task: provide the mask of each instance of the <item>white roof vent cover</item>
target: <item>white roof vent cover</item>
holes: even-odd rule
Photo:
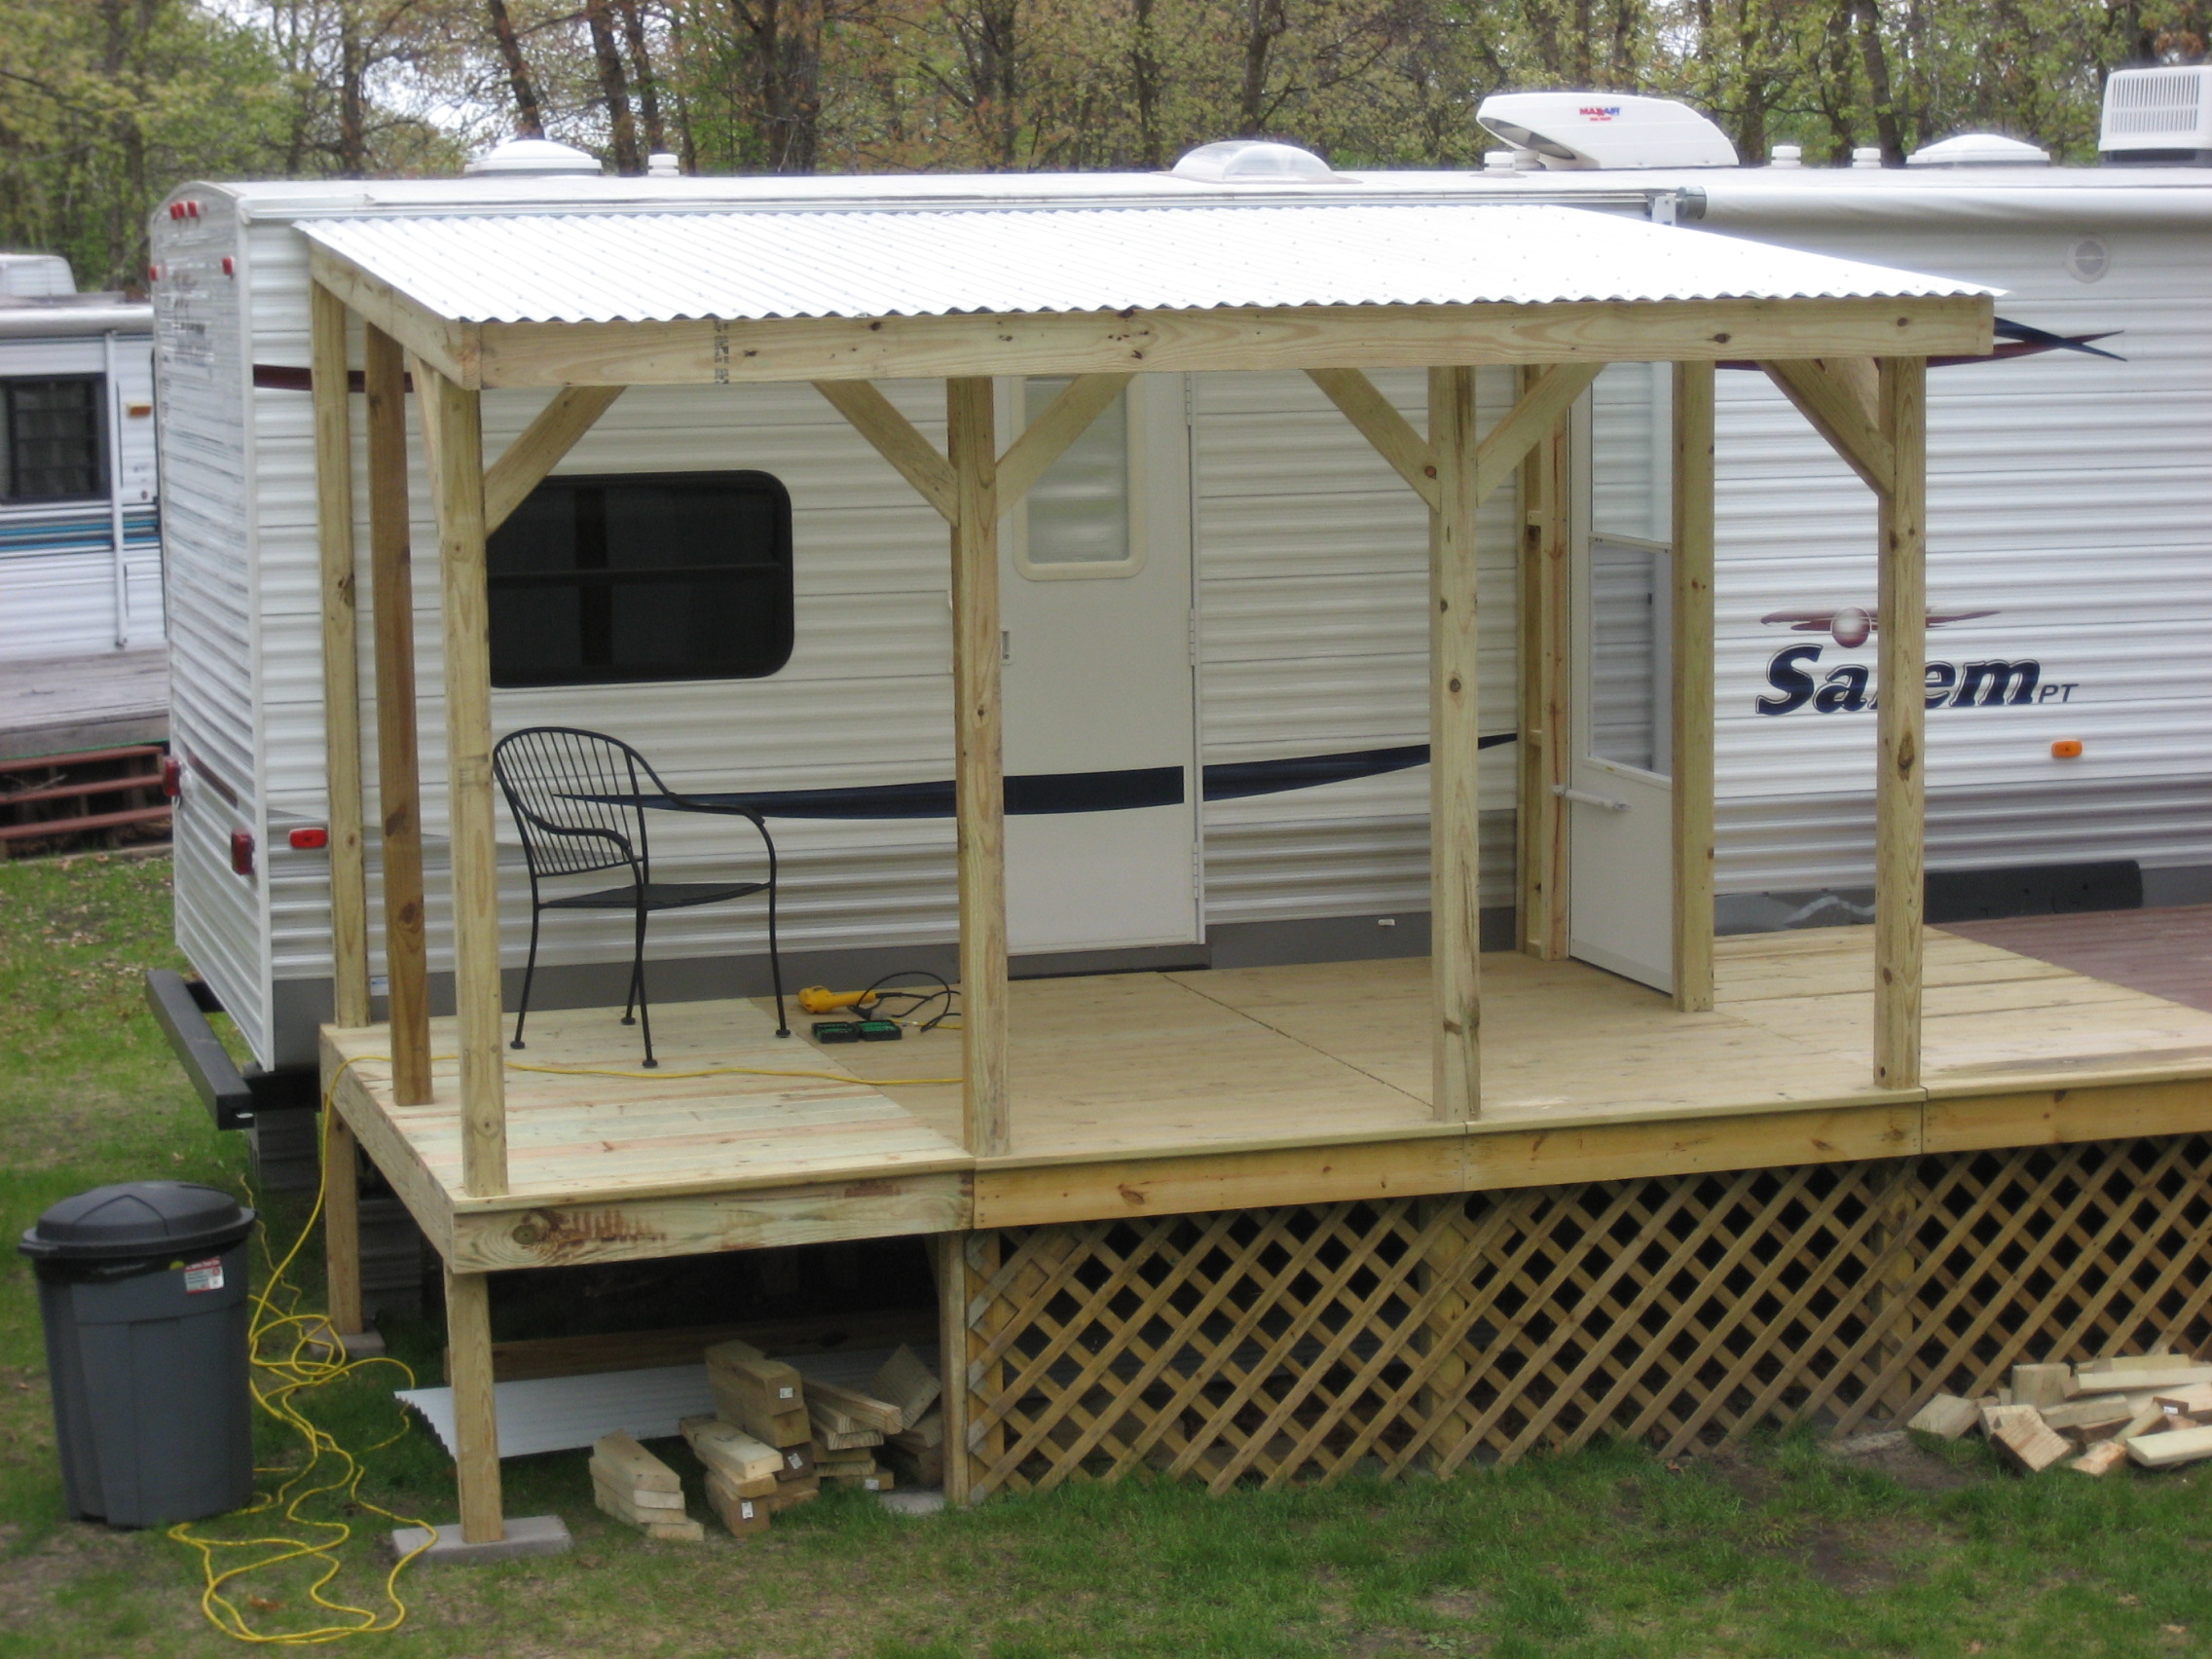
[[[2108,77],[2103,103],[2099,148],[2107,157],[2124,161],[2149,152],[2160,159],[2200,159],[2191,154],[2212,149],[2212,66],[2167,66],[2116,70]]]
[[[1174,176],[1207,182],[1308,182],[1332,179],[1335,175],[1327,163],[1313,153],[1298,146],[1275,141],[1240,139],[1207,143],[1187,153],[1177,161],[1171,170]]]
[[[71,267],[65,258],[57,255],[0,253],[0,294],[10,298],[46,298],[74,295],[76,288]]]
[[[463,173],[473,176],[497,175],[525,176],[602,175],[603,167],[598,160],[580,149],[542,138],[519,137],[506,140],[466,163]]]
[[[1671,100],[1609,92],[1544,92],[1494,95],[1485,99],[1476,112],[1480,124],[1514,147],[1535,152],[1549,170],[1716,167],[1735,166],[1740,161],[1731,140],[1714,123],[1683,104]]]
[[[2051,164],[2048,152],[2033,144],[2001,135],[1967,132],[1919,149],[1907,158],[1907,166],[2046,166]]]

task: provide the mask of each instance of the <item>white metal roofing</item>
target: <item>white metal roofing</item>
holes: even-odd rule
[[[1977,285],[1550,205],[1271,205],[1062,208],[547,213],[313,221],[304,233],[441,316],[472,322],[585,322],[1004,313],[1272,307],[1960,296],[1990,293]]]

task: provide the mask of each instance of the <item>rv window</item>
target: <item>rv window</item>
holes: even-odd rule
[[[1132,460],[1129,400],[1124,393],[1098,415],[1041,476],[1017,508],[1014,538],[1015,566],[1029,579],[1131,575],[1143,565],[1143,547],[1132,523],[1131,502],[1142,498]],[[1037,422],[1071,382],[1063,378],[1031,378],[1022,383],[1022,425]]]
[[[95,377],[45,380],[12,379],[0,382],[0,499],[18,501],[100,496],[106,488],[101,437],[101,381]]]
[[[784,667],[793,644],[791,512],[788,493],[776,479],[758,471],[552,478],[541,484],[489,539],[492,683],[508,687],[764,677]]]

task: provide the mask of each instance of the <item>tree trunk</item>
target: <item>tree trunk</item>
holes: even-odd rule
[[[616,0],[637,86],[640,111],[644,126],[645,146],[649,153],[664,152],[666,145],[657,83],[650,58],[639,0]]]
[[[1239,111],[1239,131],[1248,136],[1264,136],[1269,73],[1274,52],[1289,27],[1285,0],[1246,0],[1245,34]]]
[[[1157,0],[1133,0],[1131,44],[1128,57],[1138,132],[1138,161],[1143,167],[1157,170],[1165,166],[1163,142],[1160,123],[1161,66],[1156,33]]]
[[[608,115],[611,152],[617,172],[634,175],[644,170],[627,79],[608,13],[608,0],[585,0],[584,15],[590,36],[604,103]]]
[[[1881,18],[1876,0],[1851,0],[1851,10],[1857,22],[1862,55],[1877,136],[1885,168],[1905,166],[1901,128],[1894,100],[1889,66],[1880,34]]]
[[[340,176],[358,178],[366,175],[368,166],[366,73],[368,54],[354,10],[350,4],[339,7],[340,55],[336,158]]]
[[[516,136],[540,139],[545,136],[540,102],[520,45],[505,0],[487,0],[490,21],[516,107]]]

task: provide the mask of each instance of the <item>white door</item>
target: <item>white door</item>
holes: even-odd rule
[[[1010,782],[1006,830],[1010,947],[1017,953],[1191,942],[1201,938],[1198,885],[1198,773],[1195,710],[1187,424],[1181,376],[1141,374],[1006,517],[1001,537],[1005,763]],[[1001,382],[1001,426],[1010,436],[1051,404],[1064,379]]]
[[[1576,505],[1571,590],[1574,746],[1567,786],[1569,950],[1572,956],[1667,992],[1673,989],[1671,737],[1671,383],[1666,365],[1619,365],[1602,375],[1573,422]]]

